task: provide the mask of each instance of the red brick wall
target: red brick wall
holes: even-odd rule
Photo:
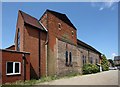
[[[22,55],[23,53],[22,52],[8,51],[4,51],[0,50],[1,53],[2,51],[2,83],[14,82],[18,80],[23,80],[24,79],[23,74],[23,62]],[[21,74],[17,75],[6,75],[6,62],[10,62],[8,61],[15,62],[20,62],[21,64]],[[26,74],[25,72],[26,76],[25,79],[28,80],[30,80],[30,60],[29,62],[30,55],[25,53],[26,61]]]
[[[18,17],[16,27],[15,41],[15,50],[17,50],[17,38],[18,28],[20,32],[20,51],[23,51],[24,48],[23,47],[24,43],[23,45],[24,41],[23,43],[24,37],[23,39],[24,35],[24,21],[20,12],[18,12]]]
[[[41,41],[40,48],[40,67],[41,71],[40,69],[41,73],[40,71],[41,76],[45,76],[46,74],[46,67],[47,69],[46,64],[46,48],[45,47],[46,43],[46,39],[47,35],[46,32],[40,32],[40,43]]]
[[[39,76],[44,75],[45,75],[45,72],[46,68],[45,70],[46,65],[45,67],[46,62],[45,57],[46,53],[45,55],[45,45],[46,33],[41,33],[42,31],[39,30],[41,29],[38,29],[29,25],[25,24],[24,25],[24,21],[20,12],[18,14],[18,18],[17,22],[16,31],[15,46],[16,49],[17,45],[16,47],[17,43],[17,39],[18,27],[20,30],[20,51],[26,51],[31,53],[30,58],[31,74],[31,78],[39,78]],[[39,31],[40,33],[40,43],[39,42]],[[41,62],[40,65],[40,67],[39,66],[39,62]],[[40,45],[40,50],[39,48]],[[39,58],[40,55],[40,60]],[[40,70],[38,69],[40,68]]]
[[[48,69],[48,75],[51,75],[56,74],[56,56],[57,58],[56,54],[56,50],[55,50],[57,45],[56,44],[56,38],[61,38],[66,40],[73,44],[77,45],[76,30],[74,29],[63,21],[58,18],[49,12],[47,12],[42,16],[41,20],[40,20],[43,25],[47,28],[48,32],[48,61],[47,59],[48,63],[47,65]],[[61,29],[58,28],[59,24],[58,26],[59,22],[61,25]],[[72,35],[72,30],[74,33],[73,37]]]
[[[31,53],[30,58],[31,56],[30,60],[31,64],[31,73],[32,71],[31,75],[31,78],[39,78],[39,76],[43,76],[47,73],[45,73],[46,67],[46,62],[45,45],[46,37],[46,33],[41,31],[40,30],[30,26],[26,25],[25,28],[24,35],[25,33],[24,38],[24,51],[27,51]],[[40,64],[40,72],[39,69],[39,62]],[[40,50],[39,48],[40,45]],[[40,60],[39,58],[40,55]],[[40,39],[40,43],[39,41]]]
[[[31,78],[38,78],[39,76],[39,31],[36,29],[32,27],[26,25],[24,31],[24,38],[23,36],[24,40],[24,51],[30,52],[31,53],[30,57],[31,67]]]

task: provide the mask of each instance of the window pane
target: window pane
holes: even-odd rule
[[[15,73],[19,73],[19,63],[15,63]]]
[[[84,54],[82,57],[83,61],[83,66],[84,64]]]
[[[18,28],[18,30],[17,41],[17,51],[20,51],[20,32]]]
[[[66,64],[68,64],[68,51],[66,51]]]
[[[7,73],[13,73],[13,62],[7,62]]]
[[[71,51],[69,55],[70,59],[70,65],[72,62],[72,55]]]

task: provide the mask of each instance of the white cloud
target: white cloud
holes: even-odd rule
[[[112,8],[115,8],[115,4],[119,1],[120,1],[120,0],[104,0],[104,2],[91,2],[91,6],[94,7],[98,7],[100,11],[105,10],[103,9],[108,9],[115,10]]]
[[[104,9],[103,7],[100,7],[99,11],[100,9],[100,11]]]
[[[118,55],[116,53],[112,53],[112,57],[113,57]]]
[[[114,60],[114,57],[118,55],[116,53],[112,53],[111,56],[107,57],[107,59],[111,59]]]

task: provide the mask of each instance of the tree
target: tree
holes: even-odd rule
[[[108,60],[111,64],[113,68],[115,66],[113,60],[112,59],[108,59]]]
[[[108,61],[105,55],[102,55],[102,61],[101,62],[102,70],[105,71],[109,70],[109,66]]]

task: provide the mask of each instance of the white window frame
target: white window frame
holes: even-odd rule
[[[7,62],[6,63],[6,75],[16,75],[21,74],[21,62],[15,62],[9,61]],[[13,64],[13,73],[7,73],[7,64],[8,62],[12,62]],[[15,73],[15,63],[19,63],[19,73]]]

